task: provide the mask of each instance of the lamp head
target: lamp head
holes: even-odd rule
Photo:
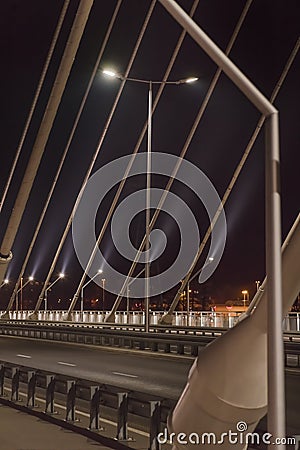
[[[30,280],[28,281],[33,281],[34,279],[33,275],[32,277],[31,275],[28,279]]]
[[[4,279],[4,284],[8,284],[9,282],[9,280],[8,279]]]
[[[113,78],[117,78],[118,76],[116,72],[112,70],[108,69],[106,69],[102,71],[103,74],[109,77]]]
[[[197,77],[190,77],[181,81],[184,83],[187,83],[188,84],[196,82],[198,79]]]
[[[60,273],[59,276],[59,278],[64,278],[65,276],[65,274],[64,273]]]

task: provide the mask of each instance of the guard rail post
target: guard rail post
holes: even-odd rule
[[[11,401],[15,401],[18,402],[19,400],[19,382],[20,372],[18,367],[13,367],[12,370],[11,389]]]
[[[56,381],[54,375],[46,375],[46,396],[45,413],[50,414],[55,414],[54,405],[54,399],[55,385]]]
[[[36,382],[37,376],[35,371],[28,371],[28,377],[27,396],[27,407],[35,408],[35,400]]]
[[[0,395],[1,397],[4,396],[4,386],[5,370],[5,366],[4,364],[0,364]]]
[[[117,417],[117,432],[116,439],[125,441],[128,440],[127,426],[128,418],[128,393],[118,393],[117,396],[117,404],[118,408]]]
[[[67,380],[67,390],[66,411],[66,419],[64,419],[68,422],[75,422],[76,418],[75,417],[75,410],[76,390],[76,381],[72,380]]]
[[[97,386],[91,386],[90,389],[90,414],[89,429],[92,430],[103,430],[103,428],[99,426],[99,419],[100,399],[100,388]]]
[[[161,446],[157,438],[158,435],[160,431],[161,413],[161,402],[159,401],[150,401],[150,435],[149,450],[160,450]]]

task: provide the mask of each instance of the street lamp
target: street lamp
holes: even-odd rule
[[[0,286],[1,289],[4,285],[5,285],[9,283],[9,280],[8,279],[4,279]]]
[[[55,284],[61,279],[64,278],[65,274],[64,273],[60,273],[58,277],[57,276],[57,280],[56,278],[53,283],[48,286],[48,288],[46,288],[44,293],[45,297],[45,311],[47,311],[47,293],[53,286]]]
[[[147,144],[147,159],[146,182],[146,205],[145,242],[145,250],[146,254],[145,263],[145,332],[149,332],[149,327],[150,323],[149,318],[150,276],[150,219],[151,191],[150,193],[151,185],[151,164],[152,142],[152,88],[153,84],[165,85],[170,84],[176,85],[188,83],[189,84],[199,80],[195,77],[191,77],[174,81],[156,81],[136,78],[126,77],[110,69],[103,70],[103,74],[109,77],[127,81],[131,81],[139,83],[143,83],[148,85],[148,111]]]
[[[102,278],[101,282],[102,280],[102,311],[104,315],[104,308],[105,292],[105,285],[106,279],[104,278]]]
[[[256,287],[257,292],[259,289],[259,285],[260,287],[261,282],[257,280],[256,282],[255,280]]]
[[[21,277],[20,282],[20,287],[16,292],[16,311],[18,311],[19,307],[19,293],[20,291],[21,302],[20,300],[21,312],[23,309],[23,298],[22,296],[23,292],[23,288],[25,288],[27,284],[34,280],[34,277],[32,276],[30,276],[27,281],[23,285],[23,277]]]
[[[84,302],[84,298],[83,293],[84,288],[91,282],[100,274],[103,272],[100,268],[95,275],[86,283],[82,286],[81,293],[81,302],[80,309],[82,321],[83,321]]]
[[[249,294],[248,290],[244,290],[242,291],[243,297],[244,309],[246,306],[246,299],[249,300]]]
[[[187,283],[187,326],[189,326],[189,322],[190,302],[190,282],[194,280],[204,269],[205,268],[214,261],[214,259],[213,257],[209,257],[206,263],[189,279]]]

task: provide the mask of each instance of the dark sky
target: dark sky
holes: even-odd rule
[[[0,192],[3,191],[63,3],[58,0],[7,0],[1,7],[0,45],[2,60],[1,69],[1,141]],[[255,290],[255,280],[262,280],[265,272],[264,253],[264,141],[262,132],[256,142],[225,209],[228,225],[227,244],[221,263],[205,288],[219,301],[241,297],[241,289]],[[116,2],[95,0],[88,23],[22,222],[13,247],[14,259],[8,270],[8,277],[16,279],[65,146],[100,48]],[[42,281],[45,277],[81,185],[82,181],[98,142],[120,84],[118,80],[105,80],[99,69],[43,225],[25,273]],[[222,75],[187,152],[186,158],[200,168],[212,180],[221,198],[254,130],[260,114],[226,77]],[[298,0],[253,0],[231,54],[232,59],[265,95],[269,97],[299,36],[300,4]],[[172,81],[192,75],[200,77],[197,84],[177,87],[167,86],[153,118],[153,150],[179,155],[217,67],[187,35],[169,77]],[[299,211],[299,108],[300,58],[298,54],[275,102],[280,114],[281,133],[283,238],[287,233]],[[96,163],[95,170],[108,162],[133,151],[147,115],[147,86],[127,83]],[[129,76],[154,80],[162,79],[181,30],[158,1]],[[113,67],[120,73],[124,73],[150,4],[148,0],[124,0],[99,68]],[[78,0],[71,0],[64,26],[46,80],[0,219],[2,238],[34,141],[72,21],[78,5]],[[200,0],[194,19],[221,48],[225,49],[244,6],[245,0]],[[64,295],[72,296],[81,275],[81,270],[73,251],[72,241],[69,235],[54,273],[65,270],[68,275]],[[177,229],[171,219],[163,215],[160,222],[162,228],[169,231],[170,249],[152,267],[157,273],[174,259],[178,242]],[[175,183],[174,192],[180,193],[195,211],[202,237],[208,222],[200,206],[189,192]],[[131,228],[133,243],[137,246],[143,230],[143,217],[137,217]],[[116,264],[116,255],[108,234],[102,244],[103,250]],[[123,197],[143,186],[144,181],[138,177],[127,184]],[[100,227],[112,196],[107,199],[99,218]],[[182,0],[178,2],[189,12],[192,0]],[[153,177],[153,184],[164,187],[166,180]],[[139,151],[146,151],[145,138]]]

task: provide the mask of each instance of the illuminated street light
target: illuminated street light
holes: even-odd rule
[[[105,293],[105,285],[106,279],[104,278],[101,279],[102,283],[102,306],[103,316],[104,314],[104,309]]]
[[[61,279],[63,279],[65,276],[65,274],[61,272],[57,278],[55,279],[53,283],[48,286],[48,288],[46,288],[44,293],[45,297],[44,299],[45,301],[45,311],[47,311],[47,302],[48,304],[47,297],[47,293],[53,286],[55,284]]]
[[[149,80],[136,78],[126,77],[121,74],[118,73],[111,69],[106,69],[101,72],[108,77],[113,78],[118,78],[116,79],[142,83],[150,85],[157,84],[171,84],[175,85],[184,84],[189,84],[198,81],[198,77],[190,77],[174,81],[170,80],[166,81],[160,80],[162,81]]]
[[[20,293],[20,309],[22,312],[23,308],[23,290],[30,282],[34,280],[34,278],[33,276],[29,276],[27,281],[23,285],[23,277],[21,277],[20,282],[20,287],[16,292],[16,311],[18,311],[19,307],[19,291]]]
[[[86,286],[91,282],[100,274],[103,272],[100,268],[95,275],[82,286],[81,293],[81,302],[80,306],[81,318],[83,322],[84,303],[83,291]]]
[[[248,290],[244,290],[242,291],[243,297],[244,309],[246,306],[246,299],[249,300],[249,294]]]
[[[9,280],[8,279],[4,279],[1,285],[0,284],[0,288],[1,288],[5,285],[9,283]]]
[[[150,223],[151,191],[150,193],[151,185],[151,164],[152,142],[152,84],[166,85],[169,84],[177,85],[187,83],[189,84],[198,80],[196,77],[190,77],[176,81],[157,81],[142,79],[127,77],[125,77],[111,69],[102,70],[103,74],[111,78],[116,78],[121,80],[143,83],[148,85],[148,105],[147,150],[147,160],[146,183],[146,203],[145,207],[146,213],[145,236],[145,250],[146,254],[145,265],[145,332],[149,332],[149,324],[150,326],[149,313],[150,279]]]
[[[116,73],[117,72],[115,72],[111,70],[103,70],[103,74],[110,77],[115,78],[119,78]]]

